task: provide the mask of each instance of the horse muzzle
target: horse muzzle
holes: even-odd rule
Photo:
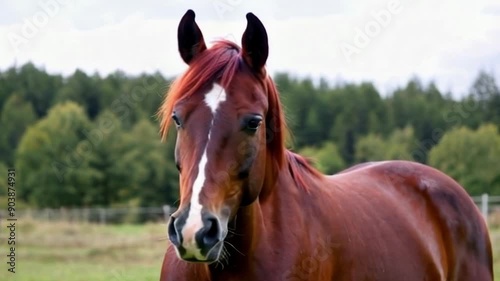
[[[222,226],[221,221],[217,216],[207,211],[200,212],[200,216],[188,218],[189,213],[186,211],[180,213],[178,217],[172,215],[168,224],[168,236],[171,243],[175,248],[179,258],[190,262],[205,262],[210,263],[218,260],[223,247],[224,239],[227,234],[227,226]]]

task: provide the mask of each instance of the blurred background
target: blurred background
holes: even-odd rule
[[[178,22],[187,9],[193,9],[207,42],[223,38],[239,43],[246,24],[245,14],[251,11],[261,19],[268,30],[270,54],[267,66],[279,89],[293,136],[289,142],[290,148],[309,157],[322,172],[334,173],[360,162],[393,159],[417,161],[438,168],[462,184],[488,220],[495,249],[495,262],[499,264],[500,218],[496,205],[500,203],[500,111],[500,2],[491,0],[461,1],[358,0],[354,1],[145,0],[141,1],[48,0],[30,1],[0,0],[0,156],[1,280],[28,280],[158,280],[163,254],[167,246],[165,221],[178,203],[178,177],[173,158],[175,133],[165,142],[160,142],[156,112],[170,84],[186,67],[177,53],[176,31]],[[5,264],[7,202],[8,168],[16,169],[16,200],[18,265],[16,274],[9,273]],[[500,275],[500,264],[494,268]]]

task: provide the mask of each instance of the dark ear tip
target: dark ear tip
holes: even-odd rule
[[[250,12],[246,14],[246,17],[247,21],[255,21],[255,20],[259,21],[259,19],[252,13]]]
[[[184,17],[185,18],[189,18],[194,19],[195,17],[195,13],[192,9],[188,9],[185,14]]]
[[[248,23],[254,25],[259,25],[263,27],[263,24],[258,17],[253,14],[253,13],[250,12],[246,14],[246,18]]]

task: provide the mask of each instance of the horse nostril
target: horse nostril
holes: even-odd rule
[[[204,226],[196,235],[196,241],[201,248],[206,250],[210,250],[214,246],[220,241],[220,229],[218,221],[215,217],[211,216],[204,216],[203,221]]]
[[[168,233],[169,239],[174,246],[179,247],[181,244],[181,239],[180,235],[177,230],[175,224],[175,217],[171,217],[168,226]]]
[[[210,218],[205,222],[206,232],[203,241],[205,245],[216,244],[219,240],[219,234],[220,236],[217,220],[214,218]]]

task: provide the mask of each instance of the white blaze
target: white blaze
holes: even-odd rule
[[[198,165],[198,173],[192,187],[192,193],[190,201],[190,208],[186,222],[182,232],[184,238],[183,245],[187,252],[193,251],[197,248],[194,235],[197,231],[203,227],[201,212],[202,206],[199,199],[202,188],[205,182],[205,168],[208,161],[207,156],[207,148],[210,138],[210,132],[215,118],[216,112],[221,103],[226,100],[226,92],[220,85],[214,84],[212,88],[205,96],[204,100],[206,104],[210,109],[212,113],[212,120],[208,134],[207,141],[200,161]],[[199,254],[199,250],[191,253],[195,255]],[[192,237],[186,237],[190,235]]]

